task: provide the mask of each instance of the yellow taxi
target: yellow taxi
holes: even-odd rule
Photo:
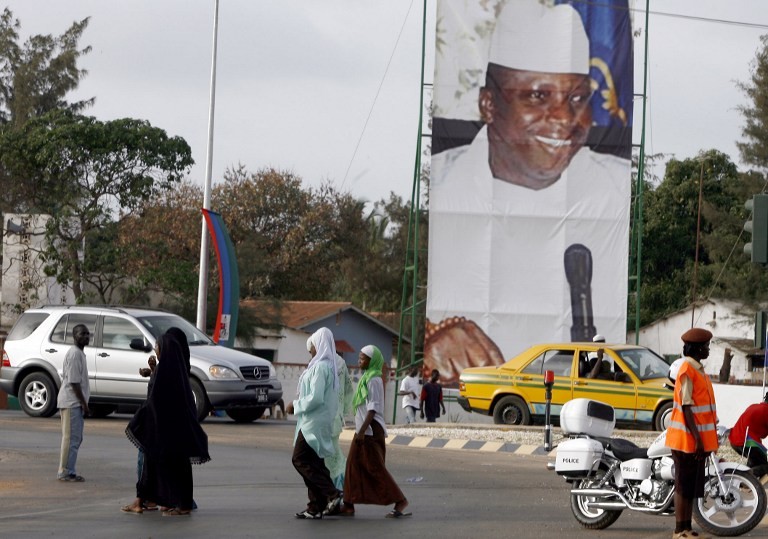
[[[465,368],[460,377],[458,402],[466,411],[492,416],[496,424],[531,425],[533,418],[543,418],[545,413],[545,396],[544,373],[552,370],[554,374],[551,414],[556,418],[564,403],[575,398],[588,398],[607,403],[614,407],[617,422],[651,427],[657,430],[665,430],[672,409],[673,391],[666,385],[669,365],[658,355],[645,347],[621,344],[615,345],[600,343],[564,343],[535,345],[500,366]],[[599,366],[595,368],[599,348],[604,350]]]

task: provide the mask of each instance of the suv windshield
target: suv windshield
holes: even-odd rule
[[[643,348],[636,349],[616,350],[616,352],[640,380],[646,380],[656,378],[667,378],[670,365],[662,358],[650,350]]]
[[[138,319],[143,326],[151,332],[153,336],[157,339],[171,327],[176,327],[180,329],[185,333],[188,342],[190,346],[199,345],[206,345],[213,344],[212,340],[194,326],[181,317],[170,314],[161,314],[157,315],[138,317]]]

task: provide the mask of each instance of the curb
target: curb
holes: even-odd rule
[[[518,444],[506,442],[457,439],[447,439],[427,437],[416,437],[397,435],[388,435],[385,442],[388,445],[403,446],[413,448],[421,448],[455,450],[469,450],[481,453],[509,453],[519,455],[536,455],[547,456],[550,452],[546,451],[543,446],[535,445]],[[344,429],[341,434],[339,440],[352,442],[356,431],[349,429]]]

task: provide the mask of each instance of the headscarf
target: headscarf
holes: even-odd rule
[[[370,358],[368,369],[364,373],[359,381],[353,401],[353,405],[355,409],[361,404],[366,401],[368,393],[368,381],[375,377],[382,377],[384,361],[383,356],[379,349],[373,345],[368,345],[362,348],[361,353]]]
[[[338,391],[338,377],[336,361],[336,351],[334,338],[332,333],[327,327],[322,327],[315,332],[309,339],[307,345],[309,351],[310,345],[314,345],[316,352],[315,356],[311,359],[306,369],[302,374],[300,378],[300,382],[306,372],[318,363],[322,361],[328,361],[333,371],[333,387],[334,391]]]
[[[184,360],[188,371],[191,372],[190,357],[191,355],[187,337],[184,331],[177,327],[174,326],[169,328],[166,332],[166,334],[170,335],[177,339],[178,343],[180,344]]]
[[[197,420],[195,403],[192,394],[182,348],[177,339],[171,335],[165,334],[158,339],[160,355],[155,375],[154,385],[146,400],[130,421],[126,429],[126,434],[131,441],[148,455],[155,459],[176,458],[188,458],[194,464],[201,464],[210,460],[207,436]]]

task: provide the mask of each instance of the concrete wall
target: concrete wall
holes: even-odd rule
[[[40,255],[45,247],[45,227],[50,217],[46,215],[7,214],[3,215],[3,248],[2,287],[0,291],[2,306],[0,313],[0,327],[10,328],[25,309],[44,304],[59,304],[74,303],[74,297],[70,288],[58,284],[54,278],[45,275]]]
[[[715,337],[746,339],[754,339],[754,310],[742,312],[740,304],[718,300],[713,300],[697,306],[693,315],[693,326],[700,327],[710,330]],[[663,355],[679,355],[682,351],[682,344],[680,337],[684,332],[692,327],[692,314],[690,308],[659,320],[645,327],[640,330],[639,344],[647,347]],[[630,332],[627,337],[627,343],[635,343],[635,332]]]
[[[444,401],[446,408],[446,414],[438,419],[438,423],[485,424],[493,424],[492,418],[468,413],[463,410],[455,400],[459,390],[453,389],[444,389]],[[405,415],[401,407],[401,397],[396,396],[399,384],[395,383],[393,371],[391,369],[385,387],[385,419],[387,423],[400,425],[405,423]],[[283,386],[283,399],[286,404],[297,397],[298,380],[306,365],[299,365],[275,364],[277,375]],[[357,368],[350,368],[349,371],[355,388],[362,372]],[[354,422],[354,418],[349,416],[348,421]],[[396,419],[393,423],[393,414]],[[395,401],[397,408],[395,412]]]
[[[751,371],[747,352],[751,351],[751,344],[745,346],[745,341],[751,343],[754,337],[754,310],[745,310],[741,304],[720,300],[712,300],[696,306],[694,313],[690,308],[668,316],[641,329],[639,339],[639,344],[647,347],[662,355],[679,357],[682,353],[683,343],[679,337],[692,326],[701,327],[709,330],[714,334],[710,347],[710,356],[704,364],[706,372],[717,379],[723,362],[726,348],[730,349],[733,355],[730,374],[732,379],[742,382],[758,381],[762,379],[762,371]],[[627,343],[635,343],[635,332],[629,332]]]
[[[749,386],[714,383],[714,387],[719,418],[721,424],[729,427],[733,426],[741,414],[749,405],[762,401],[764,392],[761,385]],[[493,418],[488,416],[465,412],[456,401],[459,392],[455,389],[444,389],[444,401],[446,408],[446,414],[438,419],[438,423],[465,424],[493,424]],[[385,387],[385,419],[388,424],[403,425],[405,417],[401,407],[401,397],[396,397],[397,387],[391,372]],[[288,365],[280,364],[276,366],[278,378],[283,384],[283,399],[286,404],[296,398],[298,380],[306,365]],[[362,371],[353,367],[350,371],[355,388]],[[398,405],[393,423],[394,402]],[[347,421],[354,421],[352,416]]]

